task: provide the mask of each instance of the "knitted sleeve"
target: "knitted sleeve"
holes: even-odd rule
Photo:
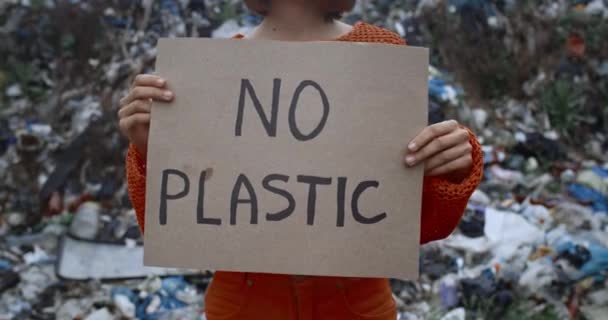
[[[354,26],[351,32],[337,39],[337,41],[354,42],[379,43],[387,44],[400,45],[405,45],[406,43],[404,39],[397,34],[393,32],[387,30],[367,23],[359,22],[354,25]]]
[[[136,213],[137,220],[141,231],[144,232],[145,220],[145,202],[146,180],[146,163],[145,161],[137,150],[134,145],[130,144],[128,150],[126,160],[126,172],[129,196]]]
[[[458,183],[453,183],[454,179],[448,175],[433,177],[425,177],[423,184],[423,193],[421,219],[421,244],[447,237],[457,226],[467,205],[468,200],[482,179],[483,171],[483,157],[480,144],[475,136],[471,131],[467,129],[469,133],[469,142],[473,148],[472,153],[473,165],[468,176],[463,180]]]

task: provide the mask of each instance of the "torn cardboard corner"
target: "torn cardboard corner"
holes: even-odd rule
[[[199,39],[160,39],[156,71],[166,79],[177,98],[167,106],[153,105],[148,153],[144,260],[146,265],[233,271],[335,276],[416,278],[418,273],[418,255],[423,167],[405,169],[402,160],[405,144],[426,125],[428,53],[427,49],[373,44],[333,43],[300,43]]]

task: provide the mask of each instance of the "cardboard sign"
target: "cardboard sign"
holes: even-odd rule
[[[144,263],[149,266],[308,275],[417,278],[423,167],[405,168],[402,160],[407,143],[426,125],[428,53],[426,49],[386,45],[324,42],[300,43],[225,39],[160,39],[156,71],[165,78],[176,97],[172,103],[153,105],[148,154]]]

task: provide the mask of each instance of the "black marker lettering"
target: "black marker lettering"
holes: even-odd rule
[[[344,226],[345,214],[345,191],[346,187],[347,179],[346,177],[339,177],[338,180],[337,204],[337,227],[342,227]]]
[[[258,211],[257,198],[254,190],[248,178],[244,174],[240,174],[236,181],[232,191],[231,197],[230,212],[230,224],[235,226],[236,222],[236,217],[238,204],[245,203],[249,203],[251,206],[251,215],[250,224],[257,224],[258,218]],[[239,197],[240,191],[243,185],[249,194],[249,198],[245,199],[240,199]]]
[[[326,178],[313,176],[299,175],[297,177],[297,181],[300,182],[309,184],[308,202],[307,209],[307,225],[313,225],[314,221],[316,202],[316,185],[330,185],[332,180],[331,178]]]
[[[242,136],[242,127],[244,115],[245,97],[246,93],[249,93],[249,95],[267,133],[271,137],[275,137],[277,129],[277,118],[279,99],[281,83],[281,79],[274,79],[273,84],[273,93],[271,113],[270,120],[268,119],[251,83],[248,79],[242,79],[239,100],[237,117],[235,127],[235,136]]]
[[[363,224],[373,224],[378,222],[384,219],[387,215],[385,212],[377,215],[371,218],[364,217],[359,211],[358,206],[358,200],[360,196],[367,188],[372,187],[377,188],[379,185],[378,181],[363,181],[358,185],[353,193],[351,205],[352,209],[353,216],[356,221]]]
[[[302,141],[310,140],[314,138],[319,135],[327,121],[329,112],[329,104],[328,99],[325,93],[318,83],[310,80],[302,81],[295,91],[291,102],[288,119],[290,129],[293,135],[297,140]],[[321,97],[323,105],[323,115],[318,125],[310,134],[306,135],[304,134],[298,129],[296,119],[296,108],[298,103],[299,97],[304,88],[308,87],[306,86],[311,86],[317,89]]]
[[[205,182],[207,174],[207,170],[201,172],[199,179],[199,188],[197,204],[197,224],[221,225],[221,219],[217,218],[204,218],[204,204],[205,186]]]
[[[174,169],[166,169],[162,171],[161,189],[160,200],[159,217],[159,221],[160,225],[165,225],[167,221],[167,200],[174,200],[179,199],[185,197],[189,193],[189,189],[190,185],[189,180],[186,174],[178,170]],[[183,190],[178,193],[172,195],[168,194],[168,183],[169,175],[174,175],[180,177],[184,182],[184,186]]]
[[[285,175],[275,174],[270,174],[263,179],[262,184],[265,189],[273,193],[280,195],[285,198],[288,202],[288,207],[276,213],[267,213],[266,216],[267,221],[279,221],[284,219],[290,216],[293,212],[295,208],[295,199],[288,191],[275,187],[270,184],[273,181],[277,181],[288,182],[289,177]]]

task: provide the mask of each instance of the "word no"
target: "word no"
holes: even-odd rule
[[[321,133],[327,121],[329,113],[329,102],[326,94],[319,84],[311,80],[306,80],[301,82],[295,90],[290,105],[288,119],[289,128],[293,136],[300,141],[305,141],[313,139]],[[238,106],[238,110],[235,127],[235,136],[241,136],[244,113],[245,99],[246,94],[249,95],[267,133],[271,137],[276,137],[277,129],[277,120],[281,83],[281,79],[274,79],[273,84],[273,90],[272,105],[269,119],[262,106],[255,92],[251,83],[248,79],[242,79]],[[299,98],[303,90],[308,87],[311,87],[317,90],[319,93],[323,107],[323,115],[316,127],[308,134],[302,133],[299,129],[296,122],[296,110]]]

